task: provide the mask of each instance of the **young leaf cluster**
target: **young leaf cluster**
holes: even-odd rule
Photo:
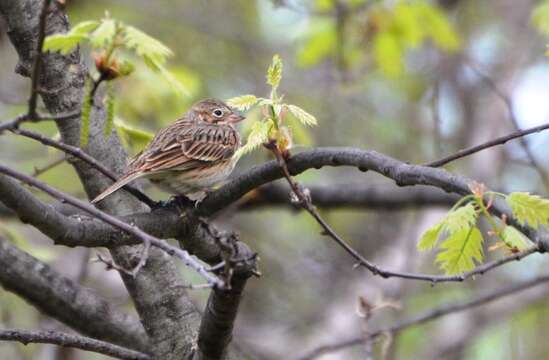
[[[99,21],[85,21],[76,25],[68,32],[64,34],[54,34],[47,37],[44,42],[43,51],[58,51],[66,55],[78,45],[87,42],[94,49],[100,52],[96,59],[96,64],[100,73],[110,70],[110,75],[115,77],[127,75],[133,70],[133,64],[126,60],[118,60],[113,53],[119,49],[129,50],[143,60],[148,67],[164,76],[169,73],[164,67],[168,57],[173,55],[172,51],[164,44],[134,27],[107,16]],[[179,91],[184,92],[184,88],[179,84]]]
[[[95,88],[102,81],[108,81],[108,87],[105,101],[107,118],[104,132],[109,135],[114,125],[114,89],[110,80],[129,75],[134,69],[134,64],[122,56],[120,52],[124,51],[132,53],[143,60],[146,65],[165,79],[173,91],[180,96],[186,95],[186,90],[178,80],[164,67],[167,59],[174,54],[167,46],[134,27],[112,18],[107,14],[105,18],[98,21],[85,21],[76,25],[67,33],[50,35],[44,40],[43,51],[58,51],[66,55],[80,44],[87,43],[94,49],[93,57],[95,61],[96,69],[99,74],[94,81]],[[94,99],[90,92],[93,86],[86,86],[82,107],[81,146],[87,146],[89,133],[89,120]]]
[[[294,117],[301,125],[310,126],[317,126],[317,121],[315,117],[297,105],[282,103],[282,96],[278,96],[277,92],[282,76],[283,65],[280,56],[274,55],[271,64],[268,69],[266,79],[266,83],[271,86],[270,98],[264,98],[253,95],[244,95],[232,98],[226,101],[228,105],[242,111],[246,111],[257,105],[261,107],[263,116],[252,124],[246,143],[236,152],[235,157],[239,158],[266,143],[270,141],[274,141],[283,153],[288,151],[291,147],[292,142],[290,130],[285,119],[288,114]]]
[[[490,192],[482,193],[477,192],[461,199],[440,222],[430,227],[422,236],[417,246],[420,251],[430,250],[439,247],[435,262],[448,274],[458,274],[472,270],[477,264],[483,262],[483,246],[484,238],[478,226],[479,217],[485,217],[491,228],[490,233],[496,237],[496,244],[493,248],[503,247],[512,252],[524,250],[529,246],[529,240],[515,228],[506,224],[505,218],[499,220],[488,213],[489,206],[484,203],[484,196],[499,196],[505,199],[512,211],[513,216],[522,225],[527,225],[535,229],[542,225],[547,225],[549,221],[549,200],[523,192],[515,192],[508,195]]]

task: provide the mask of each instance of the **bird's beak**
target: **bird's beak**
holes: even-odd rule
[[[233,123],[237,123],[245,119],[245,116],[238,112],[234,112],[227,118],[227,122],[233,124]]]

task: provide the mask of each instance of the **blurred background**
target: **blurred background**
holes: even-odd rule
[[[146,144],[149,135],[182,115],[193,102],[206,96],[225,99],[244,94],[269,95],[264,75],[274,53],[280,54],[285,66],[279,92],[317,117],[320,126],[310,129],[291,123],[295,151],[312,146],[347,146],[372,149],[407,162],[424,163],[519,129],[549,122],[549,60],[545,55],[549,33],[549,2],[528,0],[442,0],[436,1],[286,0],[156,0],[71,0],[66,4],[71,23],[104,17],[105,12],[161,40],[175,52],[168,66],[188,91],[188,97],[177,97],[167,84],[143,66],[115,84],[117,126],[129,153],[134,154]],[[260,254],[262,278],[249,281],[235,328],[234,344],[260,359],[291,359],[320,344],[359,335],[367,326],[357,312],[359,295],[374,303],[392,302],[399,306],[376,312],[367,327],[386,326],[447,302],[469,299],[480,292],[539,275],[549,263],[545,256],[535,255],[464,283],[430,284],[374,277],[363,269],[353,269],[353,260],[329,239],[319,235],[319,226],[306,214],[288,206],[264,207],[247,210],[230,210],[214,221],[222,227],[239,231],[242,240]],[[387,359],[549,359],[549,343],[545,340],[549,325],[549,286],[540,286],[511,298],[407,330],[387,344]],[[415,246],[422,232],[445,215],[448,207],[425,204],[414,207],[383,209],[364,207],[320,209],[337,232],[370,260],[387,269],[441,274],[434,264],[435,253],[419,253]],[[500,192],[528,191],[548,197],[549,188],[539,171],[549,173],[547,155],[549,132],[526,137],[527,148],[540,165],[537,171],[518,140],[449,164],[446,169],[475,179]],[[21,224],[0,208],[0,230],[20,247],[96,291],[121,308],[134,311],[117,273],[92,260],[100,250],[59,248],[35,230]],[[84,197],[76,174],[61,153],[7,133],[0,137],[0,161],[35,176],[62,190]],[[0,22],[0,119],[9,119],[24,110],[30,82],[13,72],[18,56],[6,37],[5,26]],[[310,170],[297,178],[302,184],[347,188],[354,185],[386,193],[407,191],[378,175],[345,168]],[[4,327],[63,329],[63,325],[43,316],[22,300],[0,289],[0,324]],[[3,359],[104,359],[99,355],[41,345],[29,345],[1,342],[0,351]],[[235,173],[270,159],[263,149],[241,158]],[[365,350],[361,346],[326,355],[322,359],[362,359]],[[53,137],[57,135],[53,124],[42,123],[27,126]],[[194,290],[190,292],[200,309],[204,306],[208,291]],[[259,113],[254,110],[240,129],[244,136]],[[152,187],[147,190],[156,200],[169,197]],[[487,259],[502,257],[504,252],[486,250]],[[191,281],[200,281],[182,267],[180,272]],[[85,60],[92,64],[88,48],[82,47]]]

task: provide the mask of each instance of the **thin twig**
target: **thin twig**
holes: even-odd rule
[[[175,247],[164,241],[144,232],[136,226],[128,224],[72,196],[57,190],[34,178],[18,172],[0,164],[0,172],[41,190],[53,197],[70,204],[84,211],[98,219],[135,236],[143,242],[144,246],[148,246],[147,243],[163,250],[170,255],[180,258],[186,266],[190,267],[196,271],[210,283],[219,288],[223,289],[226,285],[222,280],[214,276],[202,265],[191,257],[191,255],[185,250]]]
[[[64,154],[62,156],[57,158],[52,161],[41,167],[36,167],[35,165],[32,175],[33,177],[37,177],[52,169],[65,162],[66,158]]]
[[[23,122],[30,122],[53,121],[61,121],[79,118],[81,114],[80,110],[76,112],[53,115],[35,114],[34,117],[31,117],[27,114],[22,114],[11,120],[5,121],[0,124],[0,135],[4,130],[17,129]]]
[[[143,248],[142,252],[139,259],[139,263],[132,269],[127,269],[124,267],[119,265],[112,259],[110,259],[99,253],[97,255],[96,261],[103,263],[106,267],[106,271],[113,270],[113,269],[130,276],[135,277],[143,266],[145,265],[147,260],[150,247],[150,243],[146,243],[146,244]]]
[[[99,171],[113,181],[117,180],[116,174],[78,147],[59,142],[35,132],[23,129],[14,129],[16,130],[11,130],[13,133],[33,139],[45,145],[56,148],[81,160],[87,163]],[[127,191],[139,200],[146,204],[151,208],[155,207],[157,203],[139,190],[129,185],[126,185],[122,188]]]
[[[519,260],[527,256],[540,251],[539,247],[534,246],[522,252],[488,263],[482,265],[466,273],[448,276],[432,275],[390,271],[386,270],[367,260],[347,243],[344,239],[339,236],[321,216],[311,200],[302,190],[297,182],[292,178],[283,155],[280,151],[275,142],[271,142],[265,145],[275,156],[284,176],[298,200],[297,203],[311,215],[323,229],[323,234],[329,236],[357,261],[357,266],[363,266],[374,275],[378,275],[384,278],[396,277],[413,280],[427,281],[432,283],[445,282],[461,282],[476,275],[480,275],[492,269],[500,266],[509,262]]]
[[[83,350],[102,354],[120,359],[131,360],[149,360],[153,359],[149,355],[106,342],[78,335],[54,331],[33,331],[14,329],[0,329],[0,340],[17,341],[26,345],[30,343],[40,343],[53,344],[65,347],[76,348]]]
[[[483,305],[487,303],[491,302],[549,281],[549,274],[508,287],[491,292],[466,302],[458,302],[436,308],[414,318],[403,321],[392,326],[380,329],[369,333],[367,337],[359,336],[332,344],[320,346],[305,355],[300,357],[299,360],[312,360],[322,355],[340,350],[345,348],[359,345],[364,343],[368,339],[370,340],[378,337],[383,334],[394,334],[413,326],[419,325],[453,313],[459,312]]]
[[[90,98],[89,96],[90,105],[94,106],[95,102],[95,96],[97,91],[99,87],[102,82],[107,80],[107,76],[105,73],[101,73],[99,77],[96,79],[94,79],[89,75],[93,82],[91,91],[90,92]]]
[[[510,97],[500,89],[493,79],[492,79],[475,65],[472,61],[467,61],[466,63],[488,86],[504,104],[507,110],[511,122],[516,131],[520,131],[520,127]],[[531,164],[537,171],[546,189],[549,189],[549,177],[539,162],[537,161],[529,147],[524,137],[519,137],[519,141],[525,152]]]
[[[462,158],[481,151],[492,147],[505,144],[509,141],[517,138],[521,138],[525,136],[543,131],[549,129],[549,123],[523,130],[519,130],[509,134],[489,141],[484,143],[461,150],[453,154],[438,160],[434,161],[424,164],[424,166],[436,167],[440,167],[458,159]]]

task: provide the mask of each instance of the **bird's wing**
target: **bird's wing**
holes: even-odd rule
[[[128,164],[128,170],[120,179],[110,186],[92,201],[92,203],[98,202],[132,181],[144,176],[170,170],[183,171],[190,170],[231,158],[240,145],[240,138],[237,131],[231,125],[220,125],[198,124],[183,119],[159,131],[147,147]]]
[[[240,146],[239,134],[231,125],[215,125],[203,124],[199,125],[184,121],[174,124],[164,132],[159,133],[144,152],[128,166],[132,172],[138,171],[147,173],[173,170],[182,171],[229,159]]]
[[[166,171],[186,171],[231,158],[240,145],[240,139],[237,131],[231,125],[220,125],[198,124],[183,119],[160,131],[157,134],[144,150],[133,159],[128,165],[127,172],[117,181],[92,201],[92,203],[97,202],[134,180],[144,176]]]

